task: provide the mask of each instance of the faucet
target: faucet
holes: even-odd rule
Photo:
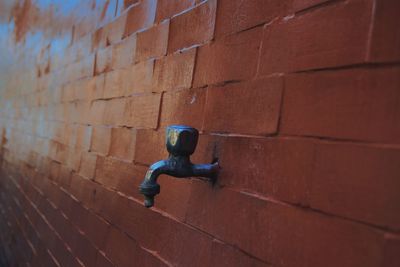
[[[193,164],[190,159],[190,157],[194,152],[197,145],[199,133],[197,129],[188,126],[180,125],[173,125],[166,128],[166,146],[169,153],[168,159],[159,161],[151,165],[148,170],[143,181],[139,187],[139,191],[145,196],[144,205],[148,208],[154,206],[154,196],[160,193],[160,186],[157,182],[159,175],[164,174],[180,178],[203,177],[203,179],[214,183],[216,179],[219,169],[218,161],[210,164]]]

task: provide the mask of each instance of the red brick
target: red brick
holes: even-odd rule
[[[273,73],[290,72],[302,70],[314,69],[348,65],[365,62],[367,53],[369,29],[372,11],[372,1],[354,0],[324,7],[300,16],[296,16],[287,20],[267,26],[264,33],[259,72],[263,75]],[[354,14],[361,14],[355,17]]]
[[[75,91],[73,87],[73,84],[69,83],[70,84],[67,84],[62,87],[62,91],[61,100],[63,102],[69,102],[73,100],[74,99],[74,95]]]
[[[195,0],[158,0],[156,16],[156,22],[159,22],[165,19],[170,18],[173,16],[186,10],[193,6],[195,4]]]
[[[69,66],[73,69],[73,72],[75,74],[71,75],[75,78],[71,80],[87,77],[90,77],[94,75],[95,57],[93,53],[92,55],[86,56],[81,60]]]
[[[90,83],[93,78],[91,77],[89,78],[84,78],[80,80],[77,81],[74,90],[75,100],[88,100],[89,95],[89,91],[87,89],[90,84]]]
[[[107,127],[99,126],[95,126],[97,127],[93,127],[93,131],[92,136],[90,150],[92,152],[96,152],[104,155],[108,155],[109,150],[111,141],[111,128]]]
[[[71,148],[73,148],[76,146],[77,134],[78,125],[76,124],[65,124],[65,132],[63,138],[63,144],[67,145]]]
[[[156,7],[157,3],[156,0],[144,0],[139,3],[141,4],[135,5],[128,9],[127,13],[127,17],[125,29],[124,34],[125,37],[129,35],[142,29],[148,28],[153,24],[155,17]]]
[[[70,251],[68,251],[63,241],[57,237],[54,237],[53,241],[49,248],[50,251],[61,267],[62,266],[72,266],[70,267],[77,266],[81,266],[78,262],[76,258],[72,255]]]
[[[116,214],[116,206],[111,206],[114,204],[113,200],[116,194],[106,189],[97,183],[83,177],[83,176],[76,174],[71,175],[71,185],[69,191],[74,197],[76,199],[82,203],[82,205],[97,213],[101,214],[104,219],[112,221],[113,215]],[[70,209],[72,214],[70,218],[77,218],[82,213],[73,206],[78,204],[76,202],[72,202],[69,204],[73,207]],[[80,213],[76,213],[77,210]]]
[[[385,237],[384,254],[384,261],[383,266],[388,267],[395,267],[400,265],[400,236],[396,235],[387,234]]]
[[[119,69],[106,73],[105,76],[105,82],[103,98],[111,98],[124,96],[126,91],[128,87],[127,76],[127,71],[124,69]]]
[[[400,30],[398,20],[400,13],[400,2],[391,0],[380,0],[376,2],[374,23],[372,33],[372,37],[369,59],[371,61],[378,62],[392,62],[400,60]]]
[[[65,188],[68,188],[70,183],[70,179],[72,172],[72,168],[68,167],[69,166],[62,165],[61,167],[59,180],[58,183],[61,186]],[[79,155],[74,155],[79,158]]]
[[[216,35],[219,36],[242,31],[258,25],[260,25],[270,21],[279,16],[285,15],[285,11],[287,11],[288,3],[290,1],[259,0],[251,1],[229,0],[223,0],[218,2],[216,26]]]
[[[54,257],[50,254],[51,252],[46,249],[46,250],[43,248],[38,248],[39,252],[34,257],[31,262],[32,266],[47,266],[51,267],[52,266],[56,267],[60,265],[59,264]]]
[[[124,0],[123,3],[124,3],[123,8],[124,10],[130,7],[130,6],[139,2],[139,0]]]
[[[132,66],[128,69],[127,68],[125,78],[127,84],[125,94],[128,95],[140,93],[148,93],[152,92],[153,82],[154,60],[146,60],[148,61],[143,61],[136,64]]]
[[[196,69],[194,77],[194,86],[196,87],[225,81],[240,80],[244,80],[252,78],[256,73],[257,63],[261,38],[261,28],[257,28],[240,33],[236,35],[226,37],[210,44],[200,47],[198,53],[196,63]]]
[[[83,262],[86,266],[91,266],[95,264],[96,257],[97,251],[92,245],[86,238],[86,237],[79,232],[77,228],[72,225],[72,223],[63,216],[60,216],[60,220],[52,222],[53,225],[56,229],[62,239],[68,246],[71,250],[75,257],[79,258],[79,260]]]
[[[78,150],[88,151],[90,147],[91,138],[92,132],[92,127],[90,126],[82,125],[78,125],[77,128],[76,140],[75,144],[75,148],[80,149]]]
[[[81,157],[79,169],[79,174],[89,179],[91,179],[93,178],[95,173],[95,169],[97,157],[95,154],[86,152],[81,154]]]
[[[268,203],[227,189],[220,189],[212,186],[208,183],[200,181],[194,181],[188,209],[187,222],[192,225],[205,231],[231,245],[239,248],[259,258],[266,260],[266,253],[268,249],[270,240],[269,225],[271,215],[268,211]],[[243,226],[246,226],[244,231]]]
[[[105,239],[108,233],[110,225],[100,217],[82,207],[83,212],[79,212],[78,217],[80,218],[72,220],[84,234],[96,247],[100,249],[104,249],[105,243]]]
[[[151,210],[143,208],[142,203],[120,198],[118,205],[122,212],[118,220],[118,224],[131,236],[135,237],[135,240],[143,246],[153,251],[157,251],[160,256],[172,265],[181,266],[204,266],[204,262],[207,262],[211,252],[211,239],[208,235],[162,215]],[[142,231],[143,227],[150,227],[153,231]]]
[[[164,93],[163,98],[161,110],[162,110],[160,118],[160,127],[166,127],[172,124],[179,124],[188,125],[200,129],[202,126],[203,120],[204,108],[206,100],[206,91],[202,88],[198,89],[194,89],[171,92]]]
[[[99,100],[92,102],[90,107],[89,122],[89,123],[93,125],[102,124],[106,105],[106,101],[102,100]]]
[[[137,39],[136,35],[132,35],[115,44],[114,46],[113,44],[112,59],[112,67],[115,69],[123,68],[127,67],[131,65],[135,62],[136,52],[136,47]]]
[[[107,45],[109,44],[113,44],[118,42],[122,39],[125,28],[127,16],[127,13],[124,13],[113,21],[105,26],[104,28],[104,32],[106,36]]]
[[[105,81],[105,75],[103,74],[94,77],[90,79],[87,90],[88,90],[88,100],[94,100],[99,99],[103,97]]]
[[[96,29],[92,35],[92,38],[91,51],[95,51],[95,50],[103,48],[107,46],[106,34],[104,30],[104,27],[99,27],[101,28]]]
[[[142,32],[137,33],[136,59],[136,61],[142,61],[151,58],[155,58],[160,57],[165,55],[167,51],[168,40],[169,26],[169,20],[162,23]]]
[[[99,251],[97,255],[96,266],[101,267],[112,267],[114,266],[110,260],[104,255],[103,254],[103,253]]]
[[[209,266],[230,267],[235,266],[242,266],[263,267],[267,267],[272,265],[267,264],[252,257],[233,247],[216,240],[214,240],[212,244],[212,250],[211,261]]]
[[[127,100],[124,117],[125,121],[125,125],[130,127],[141,128],[156,128],[158,123],[158,119],[160,104],[161,94],[149,94],[147,95],[135,96],[127,98]]]
[[[159,92],[163,91],[186,88],[190,88],[192,83],[193,75],[196,53],[196,48],[192,48],[192,49],[182,52],[170,55],[161,59],[157,60],[155,64],[154,77],[154,90]]]
[[[95,180],[105,186],[105,187],[113,189],[134,197],[139,199],[143,199],[142,198],[138,191],[138,187],[144,177],[146,168],[143,168],[139,166],[136,166],[131,163],[126,162],[116,159],[105,157],[99,157],[97,161],[96,170],[96,175]]]
[[[65,162],[64,162],[68,168],[70,168],[75,171],[78,171],[81,157],[81,155],[83,151],[80,149],[74,149],[76,150],[71,149],[69,152],[69,153]],[[87,150],[85,150],[85,152],[89,151],[89,149]],[[90,146],[90,143],[89,144]]]
[[[209,260],[211,254],[212,242],[212,238],[208,235],[190,227],[183,226],[183,224],[172,222],[169,231],[165,237],[169,240],[176,240],[176,242],[165,245],[159,248],[160,254],[167,260],[173,264],[170,265],[183,266],[191,266],[195,267],[207,266],[206,264]]]
[[[354,69],[350,70],[322,72],[289,76],[286,83],[281,126],[282,133],[309,136],[322,136],[346,139],[398,143],[400,135],[400,116],[398,104],[396,100],[399,96],[400,75],[399,68],[385,68],[381,69]]]
[[[57,181],[59,178],[61,166],[61,164],[57,162],[53,161],[52,160],[50,167],[49,179],[55,181]]]
[[[211,87],[207,89],[207,100],[206,104],[203,129],[209,132],[229,132],[246,134],[263,135],[277,133],[283,85],[282,79],[278,78],[271,78],[236,84],[228,84],[222,87]],[[248,106],[244,103],[252,103]]]
[[[216,0],[209,0],[184,13],[176,16],[171,19],[168,44],[168,52],[173,52],[183,48],[204,43],[212,39],[214,35],[215,20],[217,3]]]
[[[269,221],[270,229],[270,247],[267,252],[269,261],[274,265],[291,266],[308,266],[312,267],[323,266],[331,267],[338,266],[380,266],[383,254],[382,248],[383,242],[383,233],[370,227],[363,225],[304,210],[286,206],[281,206],[270,204],[270,211]]]
[[[100,74],[104,72],[110,71],[112,68],[112,57],[113,49],[112,45],[97,51],[96,56],[96,61],[95,72],[96,74]]]
[[[113,128],[111,131],[111,141],[109,155],[128,161],[132,161],[134,157],[136,138],[136,131],[131,129],[125,128]]]
[[[194,186],[187,219],[189,223],[256,257],[273,265],[292,266],[378,266],[382,256],[383,233],[379,231],[363,225],[338,219],[312,212],[255,198],[253,196],[231,191],[227,189],[219,190],[197,182]],[[243,225],[247,226],[243,232]]]
[[[306,9],[317,6],[317,5],[329,2],[329,0],[293,0],[292,5],[292,11],[299,12],[299,11],[303,11]]]
[[[116,99],[112,99],[105,102],[105,110],[103,119],[103,123],[107,125],[118,126],[123,125],[124,120],[123,119],[125,109],[126,99],[124,98],[114,98]]]
[[[90,242],[86,237],[79,233],[77,238],[74,243],[72,249],[76,256],[85,266],[95,266],[98,251],[97,250]]]
[[[400,215],[398,211],[400,210],[400,196],[397,191],[400,186],[400,181],[398,178],[400,171],[400,150],[392,148],[344,144],[346,143],[339,144],[327,143],[316,146],[316,150],[312,183],[310,204],[313,208],[352,219],[395,229],[400,229]]]
[[[133,161],[140,163],[150,165],[155,162],[165,158],[169,155],[165,147],[166,142],[165,141],[165,131],[161,130],[157,131],[145,129],[137,130],[135,150],[135,160]]]
[[[69,147],[63,144],[58,143],[55,157],[53,159],[61,163],[61,162],[65,162],[68,157],[69,151]]]
[[[184,221],[188,207],[188,203],[190,198],[191,190],[191,180],[187,179],[181,179],[165,175],[161,175],[158,180],[158,182],[162,189],[162,194],[159,194],[156,199],[156,207],[173,216],[179,220]]]
[[[138,264],[138,266],[167,266],[161,261],[157,260],[150,261],[149,257],[147,252],[142,249],[136,241],[130,238],[125,234],[116,229],[112,229],[107,239],[107,244],[105,252],[112,262],[117,266],[132,266],[132,262],[134,259],[135,265]]]

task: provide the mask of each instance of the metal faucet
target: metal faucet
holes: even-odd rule
[[[218,162],[210,164],[194,164],[190,161],[190,157],[194,152],[197,145],[199,133],[197,129],[188,126],[178,125],[168,126],[166,130],[166,146],[169,153],[168,159],[159,161],[151,165],[145,176],[144,180],[139,187],[140,192],[144,195],[145,199],[144,203],[145,207],[152,207],[154,204],[154,196],[160,193],[160,186],[157,182],[158,175],[165,174],[180,178],[202,177],[209,181],[214,183],[219,170]]]

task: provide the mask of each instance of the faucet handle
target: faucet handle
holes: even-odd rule
[[[188,126],[180,125],[173,125],[166,128],[166,144],[168,152],[173,155],[178,156],[189,156],[194,153],[195,149],[197,145],[199,133],[197,129]]]

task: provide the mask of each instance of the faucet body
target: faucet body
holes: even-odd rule
[[[198,132],[196,129],[186,126],[176,125],[167,127],[167,140],[166,142],[167,148],[170,154],[168,159],[159,161],[151,165],[145,176],[144,180],[139,187],[140,192],[146,197],[144,203],[146,207],[152,207],[154,204],[154,196],[160,193],[160,186],[157,182],[159,175],[164,174],[180,178],[201,177],[212,182],[214,182],[217,176],[219,169],[218,163],[206,164],[193,164],[190,160],[190,156],[194,151],[196,147],[198,139]]]

